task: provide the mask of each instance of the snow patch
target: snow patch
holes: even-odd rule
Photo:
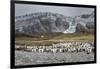
[[[72,22],[69,23],[69,28],[62,33],[74,33],[76,30],[76,24],[74,25],[73,26]]]

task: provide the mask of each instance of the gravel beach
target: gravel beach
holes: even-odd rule
[[[50,53],[46,52],[42,53],[34,52],[18,51],[16,49],[15,54],[15,65],[29,65],[44,64],[57,63],[61,63],[76,62],[81,62],[90,61],[94,61],[94,53],[93,52],[89,54],[88,54],[84,52],[77,52],[69,53],[71,52],[59,53],[60,52],[56,53]]]

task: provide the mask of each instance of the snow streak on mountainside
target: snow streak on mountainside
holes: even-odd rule
[[[73,24],[73,22],[69,22],[69,28],[63,32],[66,33],[73,33],[77,30],[75,29],[77,24]]]

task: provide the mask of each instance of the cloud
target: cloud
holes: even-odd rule
[[[77,16],[83,14],[88,14],[92,12],[93,10],[94,12],[94,8],[87,8],[73,7],[69,7],[65,6],[67,7],[58,6],[54,6],[42,5],[26,4],[15,4],[15,16],[18,16],[31,13],[42,12],[49,12],[62,14],[66,16]]]

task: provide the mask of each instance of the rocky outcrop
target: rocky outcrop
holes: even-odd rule
[[[88,28],[87,27],[82,25],[83,24],[77,24],[76,28],[76,32],[83,32],[83,33],[88,31]]]

